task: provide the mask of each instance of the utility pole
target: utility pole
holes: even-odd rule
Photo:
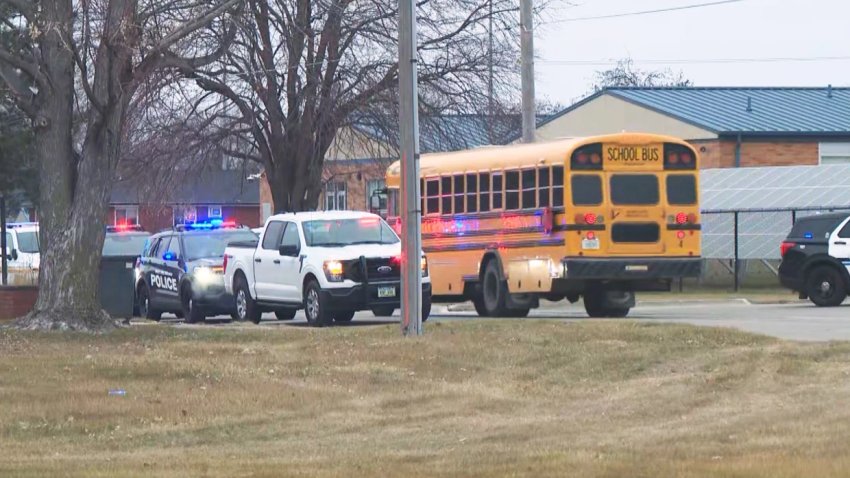
[[[488,34],[489,38],[488,55],[488,68],[489,72],[488,79],[488,136],[488,144],[495,144],[494,131],[494,62],[493,51],[494,43],[493,0],[489,0],[489,17]]]
[[[530,143],[534,141],[536,122],[535,105],[533,32],[533,0],[520,0],[521,46],[522,119],[523,143]]]
[[[401,182],[400,186],[402,233],[402,245],[401,328],[404,335],[422,336],[422,310],[421,239],[419,175],[418,108],[415,6],[414,0],[399,0],[399,88],[400,102],[399,109]]]

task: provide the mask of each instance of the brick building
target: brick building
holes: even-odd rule
[[[373,192],[385,188],[384,179],[387,167],[397,159],[396,148],[398,134],[397,130],[388,129],[385,124],[363,120],[356,122],[350,127],[340,131],[326,158],[324,168],[324,179],[325,189],[318,208],[325,209],[369,210],[369,200]],[[505,144],[521,130],[521,117],[517,115],[503,115],[490,117],[486,115],[441,115],[420,117],[420,149],[422,153],[454,151],[494,144]],[[260,189],[261,218],[266,219],[274,210],[272,198],[267,182],[263,178]],[[540,116],[537,123],[541,123],[546,117]],[[386,206],[385,199],[381,198],[382,208]]]
[[[165,192],[158,191],[149,185],[130,180],[117,182],[113,189],[107,220],[107,224],[140,224],[145,230],[154,232],[184,221],[218,219],[235,222],[251,227],[260,226],[260,185],[258,179],[251,179],[240,170],[203,171],[188,179],[178,188]]]
[[[603,90],[571,106],[539,125],[537,132],[538,141],[559,138],[632,131],[668,134],[688,140],[702,152],[702,168],[836,164],[850,163],[850,88],[688,88],[612,88]]]

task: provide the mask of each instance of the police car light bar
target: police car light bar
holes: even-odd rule
[[[111,226],[107,226],[107,232],[117,232],[138,231],[143,231],[141,225],[135,224],[119,224]]]
[[[235,221],[224,221],[221,219],[213,219],[206,222],[187,222],[181,225],[175,227],[179,229],[190,230],[201,230],[224,229],[234,229],[239,227]]]

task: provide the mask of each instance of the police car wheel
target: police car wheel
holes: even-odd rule
[[[138,287],[137,295],[139,314],[142,317],[150,320],[159,321],[161,318],[161,312],[155,310],[151,308],[149,291],[146,285],[143,284]]]
[[[327,308],[327,304],[321,299],[320,286],[315,280],[308,283],[304,296],[304,306],[305,314],[308,324],[314,327],[324,327],[330,325],[333,319],[332,315]]]
[[[183,290],[181,297],[182,310],[184,317],[185,323],[197,323],[205,320],[205,316],[202,309],[195,302],[191,288],[187,286]]]
[[[251,297],[248,288],[248,286],[244,278],[238,276],[235,291],[236,289],[235,298],[236,314],[237,320],[244,321],[249,320],[256,324],[260,323],[262,315],[256,304]]]
[[[847,290],[840,274],[835,268],[828,266],[817,266],[808,275],[806,285],[806,291],[809,298],[815,305],[822,307],[833,307],[841,304],[847,296]]]

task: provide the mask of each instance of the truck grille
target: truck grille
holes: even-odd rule
[[[390,258],[367,258],[363,261],[356,259],[344,262],[344,270],[345,278],[357,282],[365,282],[367,277],[369,282],[391,281],[400,279],[400,264],[396,261]]]

